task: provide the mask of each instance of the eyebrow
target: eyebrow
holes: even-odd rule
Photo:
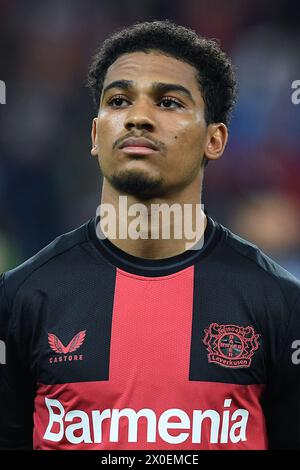
[[[175,91],[180,93],[188,97],[195,105],[195,102],[191,93],[188,89],[181,85],[172,83],[152,82],[151,89],[152,93],[157,94],[163,94],[169,92]],[[107,91],[113,88],[117,88],[127,90],[134,88],[136,82],[129,80],[116,80],[107,85],[103,90],[102,98]]]

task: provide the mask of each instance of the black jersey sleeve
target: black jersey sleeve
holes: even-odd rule
[[[23,349],[26,339],[23,337],[21,329],[17,324],[16,320],[12,312],[12,307],[6,295],[5,286],[5,274],[0,275],[0,335],[2,355],[1,354],[0,377],[0,448],[5,449],[32,449],[33,421],[34,393],[35,394],[33,381],[31,375],[30,367],[26,361],[26,355]]]
[[[275,364],[269,369],[268,380],[268,392],[265,398],[266,410],[266,421],[268,433],[269,445],[269,449],[300,449],[300,296],[299,294],[291,310],[287,327],[287,332],[281,348],[277,352],[277,359]]]

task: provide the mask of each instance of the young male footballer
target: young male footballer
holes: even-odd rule
[[[295,348],[300,341],[300,283],[253,245],[240,238],[214,220],[202,209],[201,190],[206,163],[220,158],[228,141],[228,125],[236,94],[236,82],[231,62],[215,41],[200,37],[191,30],[168,21],[155,21],[136,24],[109,37],[95,55],[89,74],[89,84],[97,105],[97,114],[92,123],[92,155],[98,159],[103,179],[101,205],[97,215],[80,227],[59,237],[22,265],[1,275],[0,308],[0,337],[6,348],[6,361],[1,365],[0,418],[0,446],[6,449],[146,449],[191,450],[300,448],[300,367]],[[169,219],[164,218],[170,208],[174,213]],[[196,235],[193,243],[189,235],[192,228]],[[182,214],[182,224],[174,220]]]

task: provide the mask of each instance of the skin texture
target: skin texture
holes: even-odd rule
[[[216,160],[221,157],[227,142],[228,134],[226,126],[222,123],[206,124],[204,117],[205,106],[196,76],[196,69],[189,64],[156,51],[150,53],[136,52],[121,55],[107,70],[101,97],[98,117],[94,118],[92,126],[92,147],[91,154],[98,159],[103,177],[103,183],[101,203],[109,203],[113,205],[118,215],[119,195],[128,195],[128,205],[139,202],[150,208],[150,204],[175,203],[183,204],[190,203],[196,211],[196,204],[200,204],[204,167],[204,156],[209,160]],[[187,240],[173,238],[169,240],[159,239],[155,240],[147,239],[111,239],[112,243],[128,253],[145,258],[165,258],[184,252]],[[158,146],[158,151],[149,155],[126,155],[118,146],[126,137],[146,137]],[[189,91],[190,96],[176,90],[154,91],[153,84],[158,83],[180,85]],[[106,87],[116,80],[126,80],[132,82],[129,89],[122,87],[114,87],[103,93]],[[201,213],[203,222],[205,228],[205,215]]]

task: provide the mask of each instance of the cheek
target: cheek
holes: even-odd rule
[[[101,112],[98,117],[97,128],[97,132],[99,140],[105,145],[111,146],[115,140],[119,137],[124,127],[123,124],[124,118],[119,114],[109,114],[105,112]]]
[[[198,148],[203,143],[205,131],[205,124],[201,113],[193,113],[193,115],[179,120],[173,119],[169,119],[165,124],[164,128],[166,135],[170,135],[168,141],[170,146],[176,145],[177,147],[184,146],[193,146],[197,145]]]
[[[174,148],[173,149],[176,153],[180,153],[183,150],[190,154],[195,151],[199,152],[199,149],[203,147],[204,136],[199,127],[200,126],[190,126],[171,134],[169,141],[169,146]]]

